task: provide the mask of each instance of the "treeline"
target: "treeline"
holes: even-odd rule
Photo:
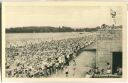
[[[31,26],[27,27],[22,27],[8,28],[6,29],[6,33],[35,33],[48,32],[89,32],[96,31],[101,27],[91,28],[83,28],[75,29],[71,27],[64,27],[66,26],[58,27],[44,26],[39,27],[35,26]]]

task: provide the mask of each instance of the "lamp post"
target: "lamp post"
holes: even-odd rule
[[[112,19],[113,25],[116,25],[116,18],[117,12],[111,9],[110,10],[110,14]]]

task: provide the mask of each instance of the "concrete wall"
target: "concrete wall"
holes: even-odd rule
[[[112,67],[112,53],[115,52],[122,52],[122,30],[120,29],[103,29],[105,30],[102,29],[100,30],[99,30],[97,34],[98,34],[97,37],[97,45],[96,43],[97,47],[96,50],[97,48],[96,57],[96,63],[98,67],[103,68],[105,69],[107,65],[106,64],[108,61],[111,65]]]

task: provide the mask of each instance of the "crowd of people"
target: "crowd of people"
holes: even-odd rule
[[[70,38],[59,40],[43,41],[36,43],[28,42],[22,46],[20,45],[11,45],[8,47],[6,47],[6,77],[22,77],[26,78],[39,77],[48,77],[55,73],[56,73],[60,70],[62,70],[67,66],[68,66],[70,61],[76,57],[77,57],[77,53],[83,48],[84,48],[89,45],[95,42],[96,40],[96,35],[92,34],[81,37],[71,38]]]
[[[107,62],[106,64],[106,68],[102,69],[98,68],[100,67],[95,67],[91,68],[88,72],[87,71],[85,75],[87,75],[84,77],[89,78],[103,78],[101,77],[105,78],[104,77],[110,78],[108,77],[121,77],[122,75],[122,67],[118,66],[115,72],[116,73],[112,75],[112,68],[110,64],[110,63]]]

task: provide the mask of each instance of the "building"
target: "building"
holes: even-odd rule
[[[99,29],[97,35],[96,50],[96,66],[100,67],[101,68],[105,69],[107,64],[105,63],[110,63],[110,64],[112,68],[112,73],[114,74],[116,71],[117,67],[122,67],[122,29],[120,28],[108,28],[104,29]]]

